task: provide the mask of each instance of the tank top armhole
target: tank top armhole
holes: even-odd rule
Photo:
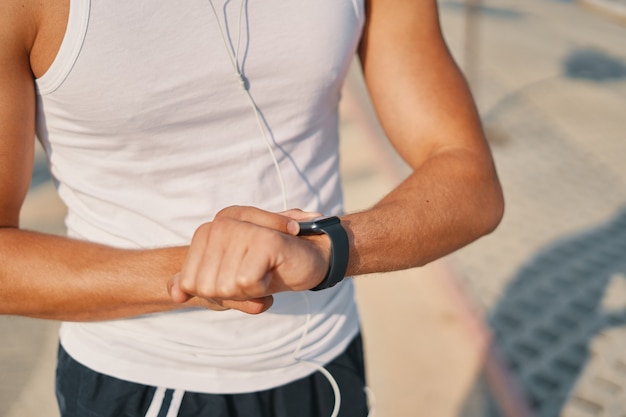
[[[365,15],[365,11],[364,0],[352,0],[352,4],[354,9],[355,15],[355,16],[359,21],[362,25],[364,22]]]
[[[60,87],[72,69],[77,59],[83,44],[86,35],[89,19],[90,8],[91,0],[70,0],[70,7],[67,28],[57,55],[53,62],[44,75],[36,80],[37,92],[40,95],[50,94]]]

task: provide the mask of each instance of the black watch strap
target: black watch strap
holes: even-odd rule
[[[317,291],[332,287],[344,279],[347,270],[349,254],[349,243],[347,234],[338,217],[334,216],[315,219],[314,220],[300,223],[300,236],[325,234],[329,236],[331,244],[330,251],[330,265],[326,276],[318,285],[311,289],[311,291]]]

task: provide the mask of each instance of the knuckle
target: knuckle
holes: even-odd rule
[[[237,276],[236,281],[238,286],[244,290],[253,287],[256,281],[253,277],[248,274],[241,274]]]
[[[230,229],[235,221],[231,218],[227,217],[220,217],[222,218],[217,218],[212,222],[211,227],[211,235],[218,235],[226,233],[228,229]]]
[[[278,246],[282,244],[284,240],[282,234],[277,232],[273,230],[265,230],[259,237],[259,238],[264,246],[265,244],[267,248],[273,248]]]
[[[243,207],[239,206],[230,206],[222,209],[216,214],[215,219],[220,219],[226,217],[228,217],[238,219],[242,218],[243,212]]]
[[[207,299],[218,298],[214,287],[211,282],[205,281],[201,282],[197,285],[197,295],[201,296],[203,298]]]
[[[234,286],[229,282],[223,282],[218,285],[217,290],[217,294],[219,298],[223,298],[226,299],[231,298],[235,295]]]
[[[184,277],[181,277],[178,284],[181,290],[189,294],[195,294],[196,292],[196,288],[195,281],[183,276]]]
[[[196,242],[200,240],[204,240],[209,233],[211,227],[211,223],[205,223],[203,224],[202,224],[195,230],[192,238],[192,242]]]

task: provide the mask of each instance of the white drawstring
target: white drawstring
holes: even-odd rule
[[[168,412],[165,417],[177,417],[178,415],[185,391],[180,389],[176,389],[173,393]]]
[[[158,387],[155,392],[151,403],[144,417],[158,417],[158,415],[162,406],[163,402],[165,396],[166,388],[162,387]]]
[[[144,417],[158,417],[164,403],[168,389],[164,387],[158,387],[155,391],[152,401]],[[178,389],[173,390],[166,417],[177,417],[185,392],[184,390]]]

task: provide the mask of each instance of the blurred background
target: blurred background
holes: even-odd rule
[[[450,257],[463,288],[493,332],[493,346],[486,370],[487,384],[499,407],[485,411],[489,415],[583,416],[626,417],[626,165],[626,1],[484,1],[472,0],[465,2],[441,1],[444,31],[469,80],[477,100],[505,192],[507,204],[505,217],[498,231]],[[516,387],[520,394],[517,398],[510,392]],[[497,392],[504,384],[509,392]]]
[[[442,417],[517,416],[557,417],[626,417],[626,0],[440,0],[441,23],[448,45],[465,73],[478,104],[505,193],[507,205],[504,220],[496,232],[443,259],[420,269],[356,279],[363,320],[369,382],[377,417],[435,416]],[[0,318],[0,417],[58,417],[52,391],[58,323],[7,316]],[[386,143],[372,111],[356,64],[347,79],[342,106],[342,165],[347,210],[360,210],[374,203],[407,174],[407,169]],[[63,234],[64,207],[56,198],[43,155],[39,149],[31,189],[22,213],[22,227]]]

